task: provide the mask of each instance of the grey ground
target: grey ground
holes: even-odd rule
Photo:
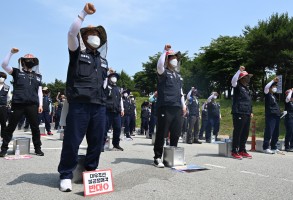
[[[114,192],[91,197],[87,197],[87,199],[109,199],[113,200],[152,199],[264,199],[293,199],[293,153],[285,153],[285,155],[269,155],[253,152],[253,159],[234,160],[235,159],[218,156],[218,144],[193,144],[191,145],[180,142],[179,146],[185,148],[186,164],[195,164],[208,168],[208,170],[190,173],[181,173],[174,171],[169,168],[158,169],[152,165],[153,159],[153,148],[151,144],[151,140],[139,135],[134,137],[134,141],[121,141],[121,145],[126,151],[107,151],[101,154],[99,169],[112,169],[114,181]],[[1,199],[43,199],[47,200],[52,199],[84,199],[83,194],[83,184],[73,184],[73,191],[69,193],[63,193],[58,190],[59,182],[59,175],[57,171],[57,167],[59,162],[62,142],[59,138],[59,133],[53,130],[54,136],[42,136],[44,157],[39,157],[32,154],[33,158],[25,160],[10,160],[0,159],[0,168],[1,172],[0,181],[0,187]],[[15,131],[14,136],[31,136],[29,132]],[[80,149],[80,153],[85,153],[86,143],[84,140]],[[31,153],[34,152],[31,144]]]

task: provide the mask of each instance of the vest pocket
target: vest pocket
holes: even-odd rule
[[[80,76],[90,76],[94,71],[94,67],[92,65],[90,60],[85,58],[80,58],[79,62],[79,66],[78,73]]]
[[[249,104],[239,103],[238,106],[238,111],[241,112],[246,112],[250,110],[250,105]]]

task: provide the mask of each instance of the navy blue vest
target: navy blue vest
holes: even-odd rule
[[[239,81],[236,87],[234,87],[233,98],[232,110],[232,114],[241,114],[250,115],[252,112],[252,101],[250,92],[248,88],[248,87],[243,86]]]
[[[211,102],[207,104],[207,109],[209,119],[211,117],[219,117],[220,115],[220,104],[216,102],[211,101]]]
[[[287,102],[289,103],[285,103],[285,109],[287,112],[286,118],[293,118],[293,102],[291,101]]]
[[[158,88],[157,92],[158,92],[157,104],[158,108],[162,106],[172,106],[181,107],[181,97],[182,79],[179,73],[175,72],[173,72],[170,70],[166,68],[162,75],[158,75],[158,83],[157,88]]]
[[[281,114],[281,112],[275,96],[269,92],[269,93],[265,95],[265,111],[266,115],[273,115],[280,116]]]
[[[107,94],[107,98],[106,103],[107,111],[111,112],[120,113],[121,111],[121,99],[120,88],[114,85],[108,85],[107,88],[106,92]]]
[[[39,105],[38,90],[41,85],[41,79],[42,79],[41,75],[34,73],[36,72],[31,72],[23,71],[23,72],[16,68],[13,68],[13,72],[12,75],[14,80],[13,81],[13,91],[12,104],[34,104]]]
[[[50,98],[47,96],[43,96],[43,111],[48,112],[50,111],[50,105],[52,101],[51,98]]]
[[[131,115],[131,104],[129,98],[127,98],[123,97],[123,101],[124,113],[126,115]]]
[[[199,102],[197,98],[195,97],[191,97],[193,99],[190,101],[189,102],[188,106],[189,116],[194,116],[199,117]]]
[[[0,106],[7,105],[7,97],[9,90],[10,87],[8,85],[4,84],[3,85],[3,86],[1,90],[0,91]]]
[[[73,52],[69,50],[70,60],[67,74],[66,89],[66,93],[69,103],[89,103],[100,104],[105,105],[106,97],[105,92],[103,87],[105,78],[107,77],[107,60],[103,59],[98,53],[95,55],[91,52],[89,50],[85,51],[80,51],[80,47],[77,50]]]

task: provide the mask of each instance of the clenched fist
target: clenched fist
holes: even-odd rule
[[[11,51],[11,53],[18,53],[19,51],[19,49],[17,48],[12,48]]]
[[[91,3],[86,3],[85,8],[84,6],[84,11],[88,14],[90,15],[95,13],[96,11],[96,10],[93,4]]]
[[[240,66],[239,70],[242,72],[243,71],[245,71],[245,67],[244,66]]]
[[[169,51],[171,49],[171,45],[170,44],[166,44],[164,48],[165,51]]]

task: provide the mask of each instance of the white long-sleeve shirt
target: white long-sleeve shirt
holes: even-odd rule
[[[271,86],[274,82],[274,80],[271,81],[266,85],[264,89],[264,93],[267,94],[269,93],[269,90]]]
[[[83,21],[78,17],[74,20],[74,21],[70,27],[68,34],[68,47],[71,51],[75,51],[79,46],[80,45],[78,40],[77,36],[79,32]],[[83,9],[80,14],[78,15],[84,19],[86,16],[87,14]]]
[[[231,81],[232,87],[236,87],[237,86],[237,82],[239,78],[239,76],[241,72],[239,69],[233,77]]]
[[[291,89],[287,96],[285,102],[286,100],[286,103],[290,102],[290,101],[292,97],[292,91]]]

